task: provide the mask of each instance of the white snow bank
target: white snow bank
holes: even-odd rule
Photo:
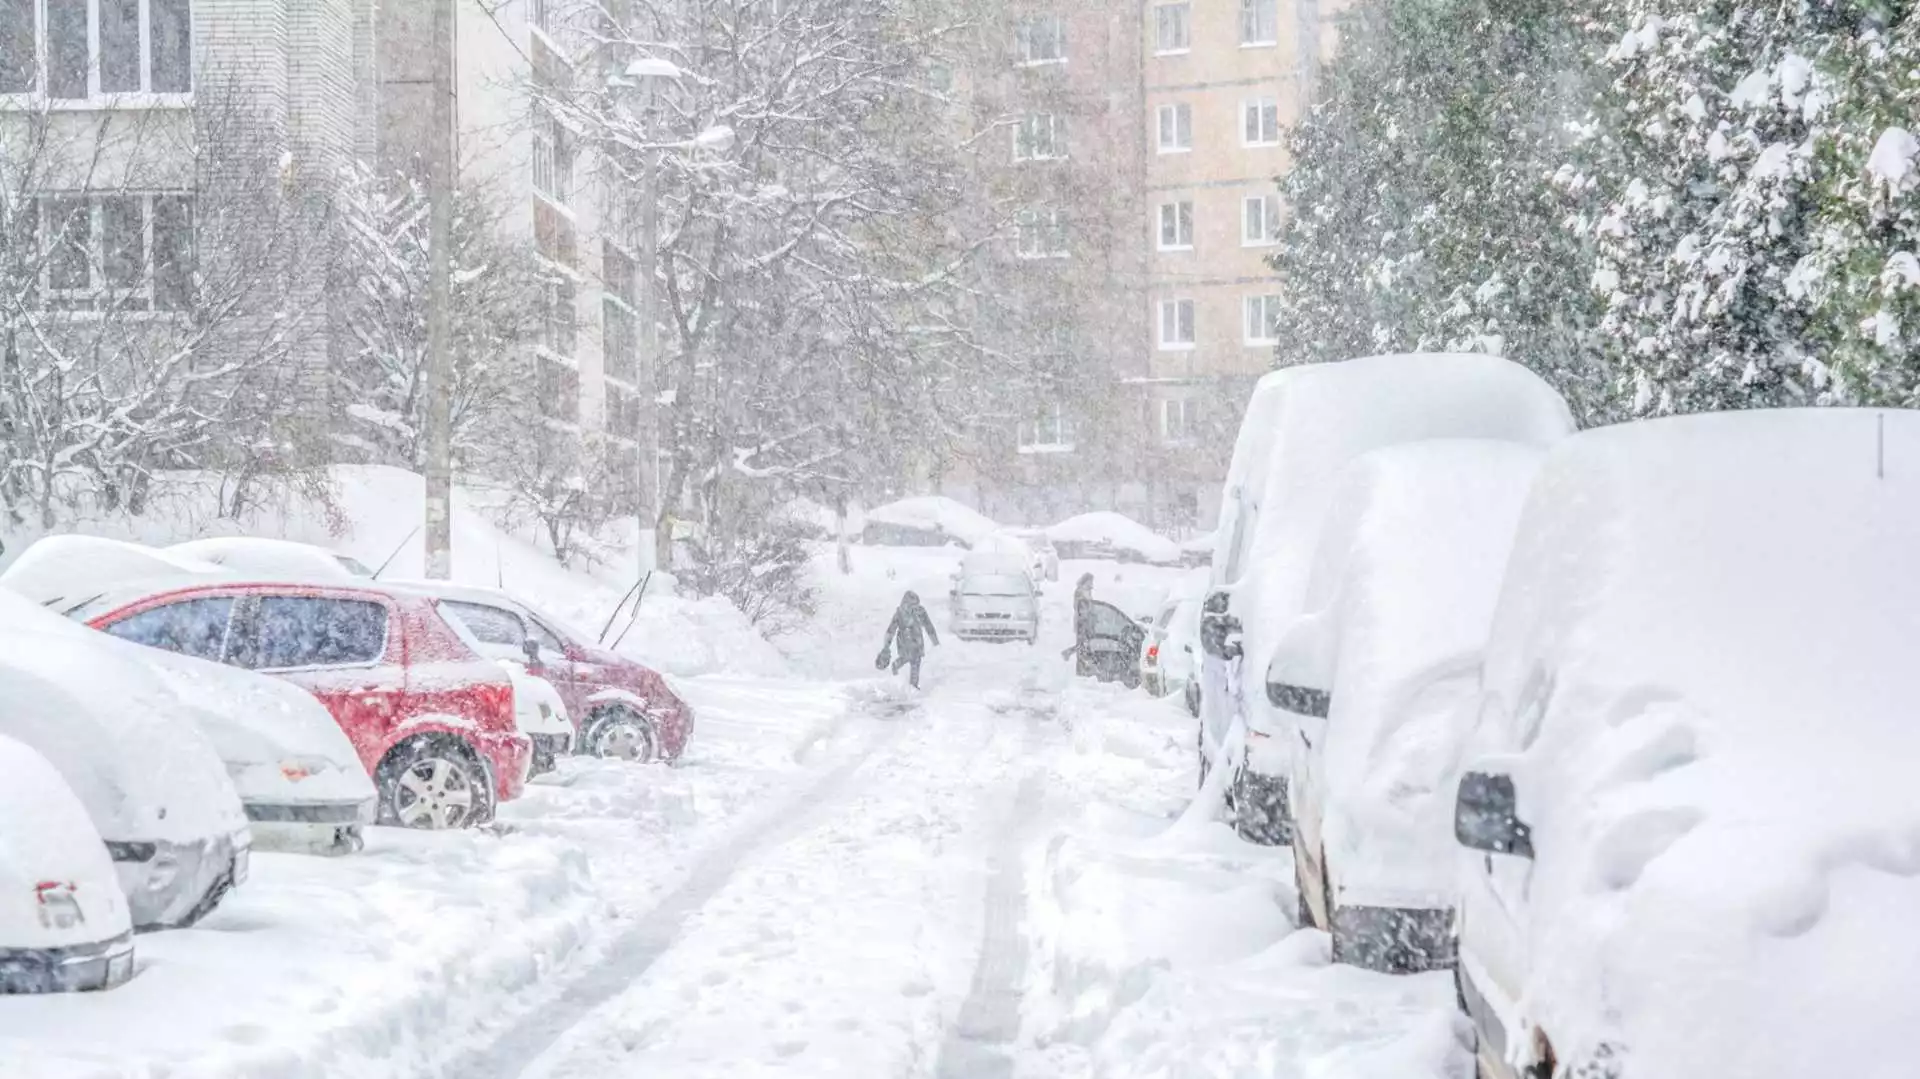
[[[1314,733],[1323,845],[1339,903],[1443,909],[1451,906],[1456,849],[1452,830],[1453,772],[1471,715],[1458,707],[1472,692],[1520,511],[1544,456],[1540,450],[1509,443],[1437,439],[1365,454],[1343,473],[1318,544],[1305,617],[1288,639],[1273,671],[1283,682],[1331,691],[1330,712]],[[1295,646],[1324,663],[1325,670],[1295,673],[1286,668]]]
[[[912,530],[945,537],[964,546],[970,546],[999,530],[1000,526],[972,508],[946,496],[921,496],[901,500],[870,509],[865,516],[865,528],[870,533],[875,533],[875,527]],[[869,538],[868,543],[882,542]]]
[[[1723,1075],[1765,1079],[1828,1075],[1891,1079],[1913,1072],[1905,1044],[1920,996],[1920,803],[1912,795],[1920,732],[1914,721],[1913,657],[1920,630],[1920,413],[1835,410],[1734,413],[1630,424],[1585,433],[1554,452],[1526,509],[1488,651],[1482,733],[1490,749],[1519,749],[1515,786],[1538,853],[1528,885],[1527,949],[1536,960],[1522,998],[1567,1063],[1606,1041],[1624,1050],[1636,1079]]]
[[[1134,555],[1141,560],[1156,564],[1177,564],[1182,558],[1182,549],[1180,545],[1120,513],[1108,511],[1096,511],[1072,517],[1046,529],[1046,534],[1056,545],[1086,548],[1105,548]]]

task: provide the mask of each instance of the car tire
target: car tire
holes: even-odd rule
[[[379,797],[379,824],[424,830],[451,830],[479,825],[494,819],[494,794],[491,774],[469,744],[452,735],[432,734],[407,740],[389,751],[376,768],[374,778]]]
[[[656,729],[651,720],[626,706],[617,706],[594,713],[581,739],[586,753],[594,757],[625,760],[637,763],[650,763],[660,758],[659,743]]]
[[[1235,776],[1231,785],[1234,826],[1237,834],[1246,841],[1263,846],[1282,846],[1291,842],[1291,831],[1285,809],[1285,794],[1276,796],[1248,782],[1244,766]]]

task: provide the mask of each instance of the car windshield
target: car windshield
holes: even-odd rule
[[[963,595],[981,596],[1024,597],[1033,595],[1032,583],[1024,576],[1001,575],[964,578],[959,589]]]

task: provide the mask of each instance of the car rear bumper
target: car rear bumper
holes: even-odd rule
[[[127,982],[134,972],[134,944],[132,932],[128,932],[97,943],[45,949],[0,949],[0,995],[67,992],[111,989]]]
[[[255,850],[329,856],[356,852],[364,846],[363,829],[374,821],[377,808],[377,799],[357,801],[308,803],[299,804],[247,802],[244,806],[252,835],[252,845]]]
[[[530,737],[517,731],[504,733],[478,734],[473,739],[477,749],[486,757],[494,778],[496,799],[501,802],[516,800],[522,793],[532,767],[533,755],[533,744]]]
[[[531,735],[531,763],[528,775],[537,776],[556,770],[558,758],[567,755],[571,750],[574,737],[570,734],[549,734],[537,733]]]
[[[185,924],[206,913],[225,893],[246,880],[250,867],[251,837],[248,830],[185,843],[144,841],[108,842],[107,847],[128,902],[132,924],[136,930],[163,929]]]

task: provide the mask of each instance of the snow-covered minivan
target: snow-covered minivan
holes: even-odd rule
[[[1920,748],[1914,690],[1920,612],[1920,413],[1830,409],[1704,415],[1620,425],[1579,434],[1550,454],[1522,516],[1487,648],[1457,805],[1460,996],[1478,1036],[1480,1074],[1495,1077],[1573,1076],[1905,1079],[1915,1073],[1909,1046],[1920,1001],[1920,802],[1913,785]]]
[[[1454,771],[1467,724],[1460,705],[1477,690],[1480,659],[1517,521],[1544,454],[1533,447],[1487,440],[1433,440],[1395,446],[1364,455],[1342,473],[1318,543],[1302,616],[1278,646],[1267,676],[1268,702],[1290,716],[1296,735],[1289,786],[1302,921],[1329,931],[1335,960],[1396,974],[1450,967],[1455,851],[1451,827]]]
[[[25,744],[0,734],[0,878],[0,995],[98,990],[116,987],[131,978],[134,964],[134,943],[127,901],[105,847],[85,808],[50,762]]]
[[[249,875],[251,837],[240,801],[217,753],[167,683],[140,660],[139,649],[64,619],[0,588],[0,734],[26,744],[51,763],[84,806],[113,863],[136,929],[187,927],[211,912],[225,895]]]
[[[1286,786],[1295,734],[1286,713],[1267,702],[1264,674],[1276,644],[1298,618],[1315,545],[1337,473],[1361,454],[1392,445],[1438,438],[1490,439],[1544,448],[1572,433],[1573,421],[1563,398],[1542,380],[1518,364],[1488,355],[1419,354],[1374,357],[1284,369],[1259,380],[1243,420],[1225,484],[1203,615],[1202,718],[1198,740],[1203,771],[1229,745],[1244,745],[1229,793],[1237,829],[1250,840],[1281,843],[1289,839]],[[1237,724],[1244,727],[1244,739],[1231,737]]]

